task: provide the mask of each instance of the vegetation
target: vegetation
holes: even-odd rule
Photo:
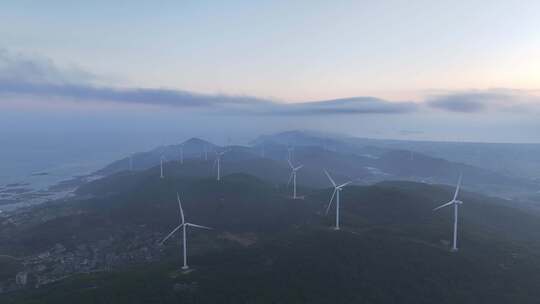
[[[344,189],[341,197],[342,231],[333,231],[334,207],[328,216],[322,215],[332,190],[301,189],[308,194],[304,200],[291,200],[285,190],[246,174],[227,175],[219,184],[212,178],[190,178],[174,172],[161,181],[152,170],[138,173],[122,173],[88,184],[79,190],[82,199],[64,205],[69,211],[59,217],[16,231],[17,239],[10,242],[14,247],[29,248],[35,253],[56,243],[74,247],[81,241],[90,242],[109,237],[112,230],[123,230],[128,239],[143,230],[165,234],[179,221],[175,193],[181,193],[186,214],[190,221],[214,227],[216,231],[192,235],[191,240],[190,263],[195,269],[189,273],[179,272],[178,250],[173,242],[166,257],[158,262],[121,268],[108,272],[77,275],[63,281],[37,289],[30,289],[0,296],[0,303],[54,303],[67,302],[90,303],[536,303],[540,293],[536,286],[540,279],[540,222],[538,216],[509,206],[507,201],[464,192],[461,199],[465,202],[460,214],[459,253],[448,252],[452,218],[451,210],[444,209],[434,213],[432,208],[452,198],[453,188],[406,182],[386,182],[371,186],[351,186]],[[222,240],[224,232],[240,235],[247,233],[255,235],[256,243],[234,244]]]

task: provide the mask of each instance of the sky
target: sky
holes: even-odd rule
[[[173,1],[19,1],[3,1],[0,5],[0,123],[10,127],[0,134],[6,138],[18,132],[42,134],[42,125],[52,122],[76,132],[102,134],[100,123],[120,138],[147,121],[147,141],[155,143],[160,134],[196,133],[209,137],[223,138],[230,136],[248,138],[262,132],[282,131],[289,128],[320,129],[362,137],[493,142],[540,142],[540,1]],[[71,117],[84,117],[85,123]]]

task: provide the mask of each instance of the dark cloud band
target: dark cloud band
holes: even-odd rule
[[[537,110],[539,106],[540,100],[538,97],[522,91],[516,90],[510,90],[498,89],[496,90],[477,91],[465,92],[451,93],[433,96],[427,99],[426,104],[430,107],[451,112],[468,113],[472,113],[485,112],[489,110],[499,110],[516,112],[521,111]]]

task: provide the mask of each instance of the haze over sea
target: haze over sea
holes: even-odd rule
[[[228,139],[226,126],[215,131],[206,128],[202,129],[201,122],[189,124],[189,118],[178,113],[163,113],[159,115],[136,112],[107,114],[102,112],[97,115],[81,112],[73,112],[68,115],[46,111],[41,113],[13,111],[1,111],[0,116],[0,186],[13,183],[30,183],[29,188],[42,189],[77,175],[88,174],[117,159],[122,158],[132,153],[149,150],[161,145],[179,143],[191,137],[198,136],[211,140],[219,144],[226,143]],[[244,142],[252,138],[248,136],[240,137],[239,132],[231,140]],[[227,126],[234,126],[232,122]]]

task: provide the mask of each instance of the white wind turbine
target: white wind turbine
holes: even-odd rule
[[[180,198],[177,192],[177,199],[179,207],[180,213],[180,225],[174,229],[161,241],[161,245],[177,232],[179,229],[183,229],[183,264],[182,269],[185,270],[189,268],[187,264],[187,227],[191,227],[211,230],[212,228],[195,224],[190,223],[185,221],[184,215]]]
[[[214,163],[214,167],[215,167],[217,163],[217,181],[220,181],[221,177],[221,158],[224,154],[228,152],[228,150],[225,150],[221,152],[216,152],[216,159]]]
[[[325,173],[328,178],[334,187],[334,190],[327,208],[326,213],[327,215],[329,211],[333,201],[334,195],[336,198],[336,215],[335,226],[335,230],[339,230],[340,228],[339,224],[340,198],[340,193],[345,186],[349,185],[353,181],[349,181],[343,184],[339,185],[337,185],[330,175],[325,169],[324,171]]]
[[[164,169],[163,164],[164,160],[164,156],[162,155],[160,158],[160,178],[163,179],[164,177]]]
[[[450,202],[444,204],[438,207],[433,209],[433,211],[435,211],[448,206],[453,205],[454,207],[454,216],[453,237],[453,243],[451,251],[456,251],[458,250],[457,245],[457,236],[458,214],[458,206],[462,204],[463,202],[457,199],[461,185],[462,175],[460,174],[456,188],[453,198]]]
[[[297,171],[303,167],[303,165],[302,165],[295,167],[292,165],[291,161],[288,161],[290,167],[292,171],[291,172],[289,180],[287,185],[290,185],[292,179],[293,183],[293,199],[297,199],[296,183]]]

